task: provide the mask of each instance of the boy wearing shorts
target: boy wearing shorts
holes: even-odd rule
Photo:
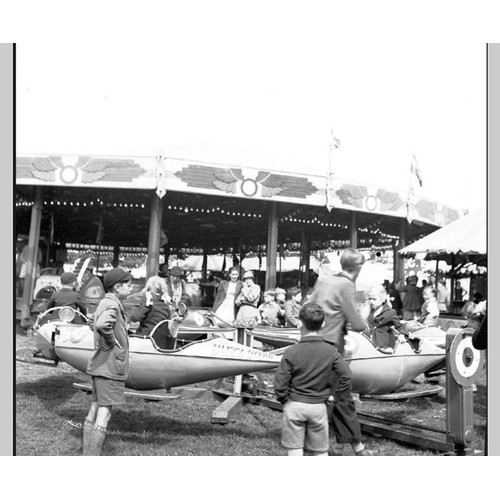
[[[128,336],[125,316],[121,301],[131,293],[131,274],[120,268],[113,268],[104,275],[103,281],[104,287],[107,293],[98,305],[94,315],[94,352],[88,363],[87,373],[92,376],[92,382],[93,386],[91,407],[83,427],[83,455],[99,457],[106,434],[106,430],[113,406],[124,404],[124,383],[128,376],[128,359],[129,355]]]
[[[302,456],[305,450],[316,456],[328,456],[329,438],[327,403],[333,401],[334,377],[338,379],[337,391],[350,390],[350,369],[334,345],[324,340],[318,333],[324,322],[324,312],[321,306],[314,302],[306,303],[300,310],[298,321],[301,332],[301,340],[286,350],[275,375],[274,388],[278,401],[284,404],[283,413],[283,425],[281,443],[288,451],[288,456]]]

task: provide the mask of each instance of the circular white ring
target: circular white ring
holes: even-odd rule
[[[455,358],[455,364],[458,372],[461,376],[466,377],[470,377],[474,375],[479,368],[480,361],[480,357],[477,352],[472,345],[472,337],[464,337],[460,342],[456,349]],[[463,357],[464,353],[467,348],[469,348],[473,355],[471,364],[467,367],[463,362]]]
[[[368,195],[365,201],[366,208],[371,211],[374,211],[377,207],[377,199],[375,196],[371,195]]]
[[[257,183],[252,179],[246,179],[242,182],[241,186],[241,190],[244,195],[250,197],[252,197],[257,193],[258,187]]]
[[[73,166],[64,166],[61,171],[60,173],[60,177],[63,182],[67,184],[71,184],[75,182],[77,178],[78,174],[78,173],[77,169]]]

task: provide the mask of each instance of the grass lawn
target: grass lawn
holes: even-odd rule
[[[281,412],[262,406],[249,404],[235,414],[231,422],[224,425],[211,423],[212,412],[221,403],[205,396],[200,399],[181,399],[164,402],[149,402],[134,398],[127,398],[127,404],[115,410],[108,427],[108,435],[103,448],[103,455],[136,456],[281,456],[287,454],[280,444]],[[60,363],[57,368],[34,365],[16,362],[16,454],[20,456],[66,456],[81,455],[81,425],[90,407],[90,397],[84,392],[73,388],[73,382],[90,382],[90,377],[75,370],[65,363]],[[444,429],[446,425],[446,412],[444,391],[437,395],[396,401],[379,401],[363,399],[359,410],[397,420]],[[478,389],[474,396],[475,434],[473,444],[474,449],[483,451],[486,422],[486,376],[477,383]],[[366,436],[367,447],[387,456],[432,455],[438,454],[377,437]],[[32,346],[32,339],[18,334],[16,339],[18,348]],[[334,444],[335,449],[345,455],[353,455],[350,446]],[[213,381],[197,385],[209,388],[214,386]],[[444,375],[434,382],[444,387]],[[271,371],[263,376],[271,382],[273,375]]]

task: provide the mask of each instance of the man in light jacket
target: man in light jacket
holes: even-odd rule
[[[313,289],[307,298],[306,303],[316,302],[322,307],[325,313],[325,324],[319,333],[326,341],[330,342],[343,354],[345,341],[344,337],[348,330],[369,332],[368,325],[359,313],[356,307],[356,295],[355,282],[365,261],[364,256],[356,250],[348,248],[343,251],[340,260],[342,270],[337,273],[321,273]],[[338,443],[350,443],[356,455],[361,456],[374,454],[365,448],[362,442],[361,430],[357,416],[354,402],[350,391],[344,391],[341,395],[337,390],[331,416],[331,421]]]

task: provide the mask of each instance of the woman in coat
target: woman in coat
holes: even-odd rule
[[[219,319],[232,325],[237,313],[237,306],[235,302],[240,293],[244,283],[239,278],[239,272],[237,268],[233,267],[229,271],[229,281],[225,280],[221,281],[218,285],[212,311],[215,315],[214,322],[220,326],[224,326],[224,322],[217,320]]]

